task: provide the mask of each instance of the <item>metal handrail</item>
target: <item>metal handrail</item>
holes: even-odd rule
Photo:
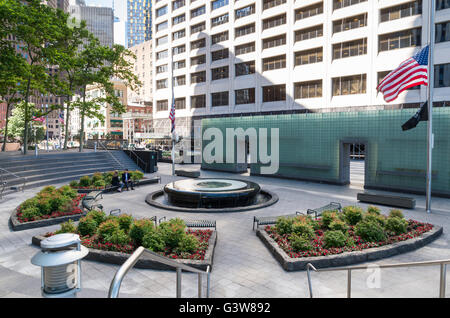
[[[446,288],[446,270],[447,264],[450,264],[450,259],[445,260],[425,261],[418,262],[414,262],[393,264],[370,264],[371,267],[382,268],[395,268],[404,267],[423,266],[427,266],[440,265],[440,272],[439,295],[440,298],[445,298]],[[369,267],[367,265],[363,265],[348,267],[331,268],[321,269],[316,269],[310,262],[306,266],[309,290],[310,294],[310,298],[314,298],[313,297],[310,270],[311,269],[317,272],[342,271],[347,271],[347,298],[351,298],[351,274],[352,270],[365,270]]]
[[[116,158],[114,156],[101,141],[98,141],[98,143],[102,148],[103,146],[103,148],[119,165],[122,169],[125,169],[125,166]]]
[[[144,169],[144,172],[148,171],[147,170],[147,163],[140,158],[132,149],[129,149],[130,153],[134,155],[136,157],[137,161],[139,161],[143,163],[144,164],[144,168],[140,167],[143,169]],[[139,166],[138,162],[136,162],[139,167],[141,166]]]
[[[155,253],[140,246],[135,251],[119,269],[116,273],[111,283],[107,298],[118,298],[119,292],[123,279],[130,269],[134,266],[144,253],[144,252],[148,254],[150,259],[159,263],[167,265],[176,268],[177,281],[176,294],[177,298],[181,298],[181,276],[182,270],[199,274],[198,275],[198,295],[200,299],[202,296],[202,275],[207,275],[207,281],[206,298],[209,298],[210,282],[210,266],[208,266],[206,272],[195,268],[175,261]]]

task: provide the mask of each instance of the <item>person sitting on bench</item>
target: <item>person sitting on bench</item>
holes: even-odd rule
[[[129,189],[128,185],[130,185],[132,191],[133,190],[134,190],[133,180],[132,182],[130,175],[128,171],[128,169],[124,169],[126,170],[122,173],[122,182],[121,191],[125,185],[126,189],[127,187],[127,191],[129,191]]]
[[[116,171],[115,170],[112,178],[111,184],[113,187],[117,187],[117,191],[120,192],[121,192],[122,187],[118,176],[118,172]]]

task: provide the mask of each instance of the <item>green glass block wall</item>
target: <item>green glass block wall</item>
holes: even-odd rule
[[[418,109],[405,109],[401,110],[385,110],[358,112],[343,112],[237,117],[202,119],[202,132],[211,127],[219,129],[225,137],[227,128],[241,128],[245,130],[254,127],[258,132],[260,128],[267,128],[270,137],[270,128],[279,128],[279,169],[276,176],[330,182],[341,184],[345,183],[345,169],[343,169],[347,155],[342,148],[345,143],[361,142],[366,145],[366,164],[365,186],[369,188],[378,188],[419,192],[425,192],[427,122],[420,122],[414,130],[402,131],[401,127]],[[433,112],[433,129],[435,137],[433,153],[433,168],[432,189],[435,194],[450,195],[450,108],[435,108]],[[201,168],[228,171],[241,171],[242,165],[223,163],[207,163],[203,161]],[[262,164],[256,163],[251,165],[251,174],[260,174]],[[203,141],[203,149],[209,141]],[[225,162],[225,141],[223,148]],[[270,141],[267,149],[271,149]]]

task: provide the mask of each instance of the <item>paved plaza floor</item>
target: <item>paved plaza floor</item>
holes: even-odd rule
[[[362,190],[357,185],[339,186],[290,180],[206,171],[201,172],[201,177],[220,177],[250,179],[258,183],[264,188],[278,194],[279,202],[267,208],[245,212],[208,214],[204,213],[183,213],[157,209],[145,203],[145,195],[159,189],[166,183],[179,178],[171,176],[171,164],[158,164],[162,183],[139,187],[134,191],[119,193],[105,194],[101,202],[107,211],[117,208],[136,217],[187,217],[217,220],[218,239],[215,251],[211,280],[211,297],[309,297],[306,272],[285,272],[252,230],[253,215],[265,216],[282,215],[322,206],[332,201],[340,202],[343,206],[357,204],[363,207],[368,205],[356,201],[356,193]],[[31,264],[30,259],[39,249],[31,245],[31,236],[59,229],[58,225],[16,232],[10,229],[8,222],[11,211],[24,200],[35,195],[40,189],[32,189],[10,195],[0,200],[0,297],[40,297],[40,268]],[[371,273],[364,270],[354,273],[352,280],[352,297],[437,297],[439,292],[439,266],[392,269],[382,269],[379,288],[367,288]],[[433,213],[429,215],[425,212],[425,196],[409,195],[417,199],[417,207],[413,210],[403,210],[406,217],[443,226],[444,234],[436,241],[418,250],[375,262],[386,264],[429,260],[450,259],[450,254],[448,230],[450,226],[450,199],[433,198]],[[141,269],[132,269],[124,279],[120,292],[120,297],[176,297],[176,276],[174,271],[164,271]],[[119,266],[89,261],[82,261],[83,290],[77,297],[106,297],[110,283]],[[314,297],[346,297],[346,272],[334,272],[312,273]],[[197,297],[197,274],[183,273],[182,286],[182,297]],[[383,213],[389,213],[389,207],[381,207]]]

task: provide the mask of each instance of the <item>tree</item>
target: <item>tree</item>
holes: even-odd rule
[[[25,125],[25,119],[28,118],[32,119],[34,115],[38,112],[33,103],[28,103],[28,107],[25,107],[25,101],[17,104],[13,111],[10,120],[10,128],[8,133],[8,137],[16,139],[20,139],[23,135],[23,128]],[[27,143],[23,142],[24,148],[28,148],[28,144],[32,142],[32,141],[39,142],[44,139],[45,133],[44,128],[41,121],[32,121],[31,120],[31,125],[27,125],[27,134],[30,138],[28,139]],[[28,113],[27,115],[26,110]]]

